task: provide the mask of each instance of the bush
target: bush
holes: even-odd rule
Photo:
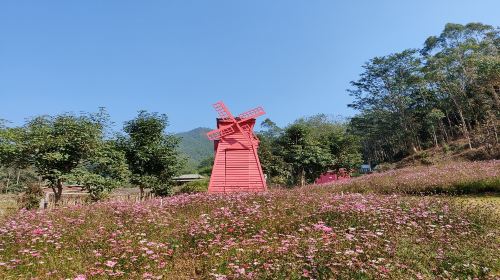
[[[200,180],[187,183],[181,186],[177,192],[178,193],[195,193],[204,192],[208,191],[209,179],[202,179],[204,180]]]
[[[44,193],[40,186],[37,184],[30,184],[26,190],[22,195],[20,199],[20,204],[21,208],[30,209],[35,209],[39,207],[40,199],[43,197]]]
[[[451,147],[446,143],[444,143],[442,147],[443,148],[443,152],[446,154],[449,154],[451,151]]]
[[[395,169],[396,167],[396,165],[392,163],[381,163],[377,165],[372,169],[376,172],[383,172]]]

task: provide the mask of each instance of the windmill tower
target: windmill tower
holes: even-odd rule
[[[267,187],[257,152],[259,141],[253,131],[257,116],[258,117],[265,114],[261,106],[234,117],[222,101],[213,105],[218,114],[217,123],[217,129],[207,133],[208,138],[214,141],[215,157],[213,168],[208,191],[212,193],[247,192],[253,192],[266,191]]]

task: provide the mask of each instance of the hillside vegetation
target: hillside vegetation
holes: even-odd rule
[[[178,148],[182,155],[187,156],[187,163],[185,169],[188,170],[195,170],[204,159],[210,158],[214,153],[213,148],[213,142],[208,139],[206,135],[207,131],[208,132],[212,130],[208,128],[204,128],[200,127],[189,131],[175,134],[180,140],[179,146]]]
[[[362,137],[364,159],[372,162],[398,161],[407,156],[430,147],[446,147],[456,139],[464,139],[468,148],[489,147],[485,150],[491,158],[498,156],[500,104],[500,28],[480,23],[457,24],[448,23],[439,35],[431,36],[420,46],[399,52],[373,58],[363,65],[363,70],[358,80],[352,81],[349,91],[354,100],[349,106],[360,112],[351,120],[351,127],[354,134]]]
[[[496,160],[490,161],[441,163],[433,166],[419,166],[402,168],[381,173],[376,173],[352,179],[351,181],[340,181],[333,186],[339,191],[368,193],[391,194],[428,195],[440,194],[453,195],[461,195],[482,194],[486,193],[495,194],[500,194],[500,161]]]

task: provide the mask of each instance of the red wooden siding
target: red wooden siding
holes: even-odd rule
[[[232,187],[247,186],[249,183],[249,150],[243,149],[225,149],[225,162],[226,160],[225,169],[225,183],[226,187]]]
[[[267,188],[257,154],[258,142],[252,145],[247,137],[240,131],[238,127],[234,127],[235,132],[229,135],[223,137],[219,140],[215,142],[215,160],[209,187],[209,192],[214,193],[240,192],[243,191],[253,192],[266,190]],[[255,124],[255,119],[251,119],[242,123],[243,129],[252,131]],[[218,119],[218,128],[222,126],[228,125],[228,123]]]

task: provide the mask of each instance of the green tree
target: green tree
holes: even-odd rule
[[[92,157],[100,147],[103,135],[103,128],[102,124],[89,115],[78,115],[64,114],[53,117],[43,116],[35,118],[28,122],[25,127],[26,131],[26,144],[31,154],[31,160],[38,174],[45,180],[47,180],[55,195],[56,204],[60,200],[62,193],[63,185],[69,175],[84,161]]]
[[[125,136],[121,137],[118,141],[121,148],[125,153],[129,168],[132,173],[131,179],[131,183],[139,187],[141,192],[141,197],[143,197],[145,188],[151,188],[156,195],[165,195],[170,194],[171,190],[170,182],[172,177],[176,175],[183,163],[177,149],[179,143],[179,139],[165,132],[168,125],[168,119],[166,115],[155,113],[149,113],[145,111],[140,111],[135,119],[126,122],[124,126]]]
[[[281,144],[280,146],[279,139],[284,131],[279,127],[271,119],[265,119],[261,124],[261,129],[257,134],[260,142],[258,152],[259,157],[264,174],[266,174],[269,183],[273,185],[284,185],[288,184],[291,178],[291,172],[289,164],[286,163],[283,158],[283,148]]]
[[[433,108],[427,115],[426,119],[427,127],[429,127],[432,135],[435,146],[435,148],[439,146],[436,128],[439,124],[441,120],[445,117],[444,113],[441,110]]]
[[[128,182],[130,175],[124,152],[118,149],[114,141],[109,140],[107,141],[103,141],[92,155],[81,162],[71,173],[66,176],[67,180],[81,185],[88,191],[92,200],[95,201],[102,199],[115,188],[121,185],[122,186]]]
[[[479,23],[463,24],[447,24],[439,36],[428,37],[421,51],[411,50],[372,59],[364,65],[364,70],[359,79],[351,83],[352,87],[349,91],[355,99],[350,106],[360,112],[350,121],[350,130],[361,139],[363,154],[368,161],[396,161],[418,150],[439,145],[439,139],[446,142],[462,138],[466,139],[469,148],[476,146],[498,145],[498,140],[500,73],[499,53],[500,41],[500,29]]]
[[[358,81],[351,82],[353,88],[348,90],[355,99],[349,106],[361,112],[365,116],[352,122],[354,126],[361,125],[358,130],[360,135],[371,136],[365,134],[364,130],[368,129],[381,131],[386,137],[367,140],[373,142],[383,141],[381,143],[374,143],[376,147],[388,143],[393,147],[393,151],[383,151],[391,158],[399,154],[404,155],[416,152],[421,146],[418,137],[418,131],[421,125],[417,120],[415,114],[416,101],[424,90],[424,85],[421,70],[422,64],[417,50],[406,50],[402,52],[372,59],[364,65],[364,71]],[[371,121],[367,118],[376,118]],[[378,133],[373,137],[379,137]]]
[[[332,158],[327,148],[317,139],[312,137],[313,133],[311,128],[301,123],[295,123],[286,128],[284,133],[279,141],[283,149],[283,158],[286,163],[289,164],[293,178],[292,183],[304,186],[307,182],[311,182],[327,169],[332,162]]]
[[[357,169],[362,162],[360,150],[360,140],[348,131],[348,127],[345,123],[332,120],[323,114],[299,119],[282,130],[275,123],[268,119],[261,124],[262,129],[258,134],[260,142],[259,149],[259,157],[264,171],[268,176],[270,182],[279,185],[304,185],[312,182],[321,174],[330,169],[346,168],[350,170]]]
[[[29,155],[25,144],[26,134],[24,129],[17,127],[12,128],[4,126],[0,122],[0,165],[5,168],[7,175],[5,187],[7,191],[11,190],[12,186],[19,191],[20,189],[20,181],[21,171],[29,166]],[[15,173],[15,183],[11,184],[11,178]]]
[[[304,125],[311,130],[311,137],[317,141],[321,146],[327,149],[327,153],[331,156],[331,162],[324,168],[331,169],[347,168],[349,170],[356,170],[362,162],[360,150],[361,150],[359,138],[353,134],[348,129],[348,125],[344,122],[333,120],[324,114],[319,114],[314,116],[297,120],[295,123]],[[327,170],[322,170],[321,173]]]
[[[432,36],[428,38],[422,51],[426,59],[426,66],[425,71],[427,80],[431,88],[445,95],[446,99],[450,101],[457,113],[460,123],[460,129],[464,138],[468,141],[469,148],[472,149],[472,143],[470,133],[473,125],[479,123],[482,114],[475,114],[475,109],[479,109],[475,100],[478,100],[477,96],[471,91],[478,66],[474,61],[483,56],[498,56],[498,50],[499,30],[489,25],[485,25],[480,23],[470,23],[465,25],[448,23],[445,27],[442,33],[438,36]]]
[[[197,172],[202,175],[206,176],[210,176],[213,168],[214,158],[214,156],[211,156],[204,159],[198,164],[197,168]]]

